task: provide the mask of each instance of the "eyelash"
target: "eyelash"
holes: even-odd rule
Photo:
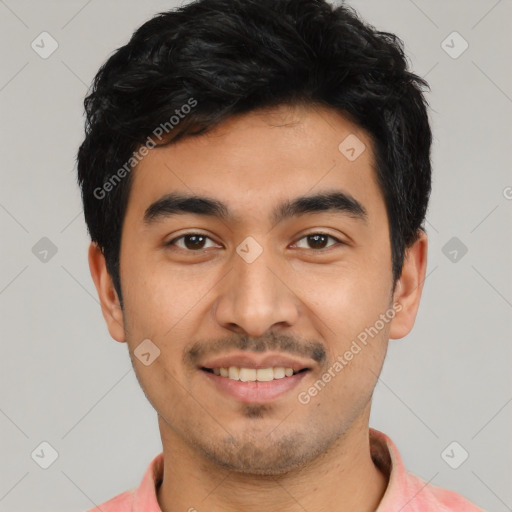
[[[313,232],[305,235],[299,238],[297,242],[311,236],[318,235],[324,236],[333,240],[340,245],[346,245],[346,243],[331,235],[327,233],[321,232]],[[188,236],[200,236],[212,240],[209,236],[199,233],[191,232],[193,233],[187,233],[173,239],[165,244],[165,245],[169,247],[175,245],[175,242]],[[200,249],[196,251],[180,247],[178,248],[188,252],[195,253],[199,253],[206,249]],[[323,252],[337,244],[332,245],[321,249],[310,249],[316,252]]]

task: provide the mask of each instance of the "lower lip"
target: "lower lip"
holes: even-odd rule
[[[255,381],[251,382],[246,382],[234,380],[227,377],[218,376],[204,370],[200,370],[218,390],[244,403],[261,404],[277,398],[296,387],[299,383],[309,372],[309,370],[298,373],[291,376],[264,382]]]

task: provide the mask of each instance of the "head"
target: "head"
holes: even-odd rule
[[[116,340],[128,343],[136,373],[144,392],[159,414],[161,425],[208,459],[236,470],[266,473],[286,471],[318,456],[346,431],[368,416],[370,399],[386,353],[388,339],[404,337],[412,328],[420,298],[426,263],[426,237],[423,226],[430,192],[430,128],[422,89],[427,83],[408,70],[400,39],[366,25],[350,8],[316,0],[201,0],[158,15],[138,29],[127,44],[116,51],[99,70],[86,102],[86,137],[78,152],[78,175],[91,240],[90,265],[110,333]],[[215,388],[205,364],[233,352],[287,354],[305,369],[297,388],[273,400],[259,403],[229,398]],[[136,349],[148,338],[155,358],[148,366],[136,357]],[[332,376],[324,390],[308,391],[326,372]],[[287,413],[293,414],[293,423],[279,423]],[[353,354],[345,364],[338,359],[349,351]],[[336,372],[336,361],[344,366]]]

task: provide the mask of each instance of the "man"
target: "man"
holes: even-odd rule
[[[386,355],[388,340],[405,337],[412,329],[420,300],[427,262],[427,237],[423,227],[431,185],[430,149],[431,135],[423,89],[427,84],[407,69],[400,41],[365,24],[346,6],[335,7],[321,0],[199,0],[149,20],[100,68],[85,104],[87,113],[86,137],[78,153],[78,172],[91,243],[88,260],[109,332],[118,342],[126,342],[140,386],[157,412],[164,451],[152,460],[138,489],[127,491],[92,510],[100,511],[309,511],[481,511],[459,494],[433,486],[407,472],[392,439],[369,426],[371,398]]]

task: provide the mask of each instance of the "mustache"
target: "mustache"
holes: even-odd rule
[[[254,338],[245,335],[237,337],[228,337],[216,340],[202,341],[195,342],[185,353],[183,358],[186,365],[190,365],[196,367],[199,361],[203,359],[208,355],[212,356],[218,354],[223,353],[229,350],[236,350],[259,353],[269,351],[276,351],[291,355],[307,357],[312,359],[321,365],[324,364],[327,358],[327,354],[323,345],[317,341],[312,341],[308,340],[300,341],[291,336],[285,335],[277,336],[272,334],[263,338]]]

